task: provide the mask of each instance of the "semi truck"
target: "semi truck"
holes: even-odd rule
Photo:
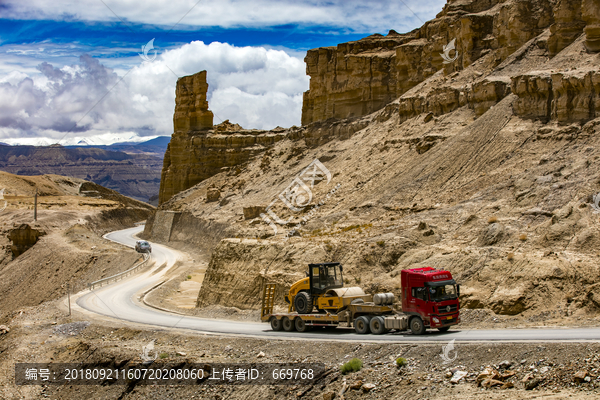
[[[288,306],[287,312],[273,313],[276,288],[276,284],[268,283],[264,285],[261,313],[261,321],[269,323],[274,331],[282,330],[304,332],[314,327],[340,327],[353,328],[359,334],[383,334],[391,330],[402,331],[411,330],[414,335],[422,335],[429,329],[436,329],[443,332],[460,322],[459,302],[460,286],[455,281],[449,271],[429,267],[401,270],[401,289],[400,310],[395,309],[396,298],[393,293],[366,294],[360,287],[344,287],[343,266],[339,263],[309,264],[306,277],[292,284],[284,299]]]

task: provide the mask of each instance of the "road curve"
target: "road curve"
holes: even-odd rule
[[[78,306],[90,312],[125,321],[144,324],[155,327],[186,329],[204,333],[234,335],[275,339],[295,338],[325,340],[366,342],[413,342],[448,341],[454,339],[465,342],[478,341],[510,342],[587,341],[600,341],[600,328],[544,329],[461,330],[457,328],[446,333],[433,331],[421,336],[415,336],[408,332],[390,333],[383,335],[359,335],[349,329],[324,330],[318,329],[304,333],[294,332],[273,332],[268,324],[229,321],[199,318],[171,313],[147,307],[139,301],[140,295],[162,281],[166,273],[183,254],[165,246],[152,243],[152,259],[155,263],[154,267],[147,271],[92,291],[87,290],[77,294],[74,298]],[[136,239],[132,236],[142,231],[143,226],[118,231],[105,235],[107,239],[133,248]]]

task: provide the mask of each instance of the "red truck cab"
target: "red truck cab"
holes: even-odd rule
[[[436,269],[431,267],[401,270],[402,300],[402,311],[409,316],[408,326],[414,334],[424,334],[427,328],[436,328],[443,332],[447,331],[451,326],[460,323],[459,304],[460,286],[456,284],[449,271]]]

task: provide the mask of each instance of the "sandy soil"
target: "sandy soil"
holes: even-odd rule
[[[457,358],[451,363],[444,365],[441,358],[443,344],[380,344],[293,340],[267,340],[194,334],[184,331],[151,330],[115,322],[83,320],[91,324],[65,325],[81,319],[79,315],[68,317],[63,303],[48,302],[36,307],[26,308],[7,321],[11,332],[0,336],[0,399],[36,398],[69,399],[105,398],[138,399],[146,398],[259,399],[324,399],[325,393],[339,393],[346,383],[345,399],[443,399],[480,398],[485,399],[519,398],[582,399],[600,397],[600,343],[554,343],[528,344],[462,343],[455,346]],[[264,362],[317,362],[325,364],[327,374],[310,385],[296,386],[256,386],[236,387],[226,385],[214,387],[201,386],[15,386],[13,382],[14,362],[81,362],[106,365],[140,362],[141,348],[154,339],[156,350],[162,355],[155,363],[183,362],[210,364],[225,362],[249,363]],[[478,386],[476,378],[489,365],[506,375],[515,374],[505,380],[514,384],[514,388],[483,388]],[[363,363],[362,371],[341,375],[340,366],[352,358],[359,358]],[[463,371],[468,374],[455,385],[447,378],[457,371]],[[586,371],[590,382],[577,383],[573,376],[580,371]],[[397,367],[393,361],[398,357],[404,357],[408,363],[403,367]],[[368,382],[375,387],[368,392],[360,388]]]

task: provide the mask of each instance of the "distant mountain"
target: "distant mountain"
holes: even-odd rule
[[[153,155],[162,159],[164,155],[171,138],[170,136],[160,136],[144,142],[121,142],[108,145],[99,145],[89,146],[96,148],[112,151],[119,151],[131,154],[144,154]],[[89,148],[87,146],[77,145],[65,146],[67,148]]]
[[[157,138],[146,142],[126,144],[121,143],[107,146],[64,147],[60,145],[44,146],[0,145],[0,170],[19,175],[29,175],[58,174],[87,180],[117,191],[122,194],[147,203],[150,198],[158,194],[165,146],[165,139]]]
[[[60,144],[66,147],[104,146],[108,146],[114,144],[136,144],[148,141],[160,136],[140,136],[136,133],[130,132],[128,133],[107,133],[86,137],[66,137],[60,141]],[[39,147],[50,146],[57,143],[55,138],[41,137],[20,137],[18,138],[7,138],[2,140],[8,145],[31,146],[37,146]]]

